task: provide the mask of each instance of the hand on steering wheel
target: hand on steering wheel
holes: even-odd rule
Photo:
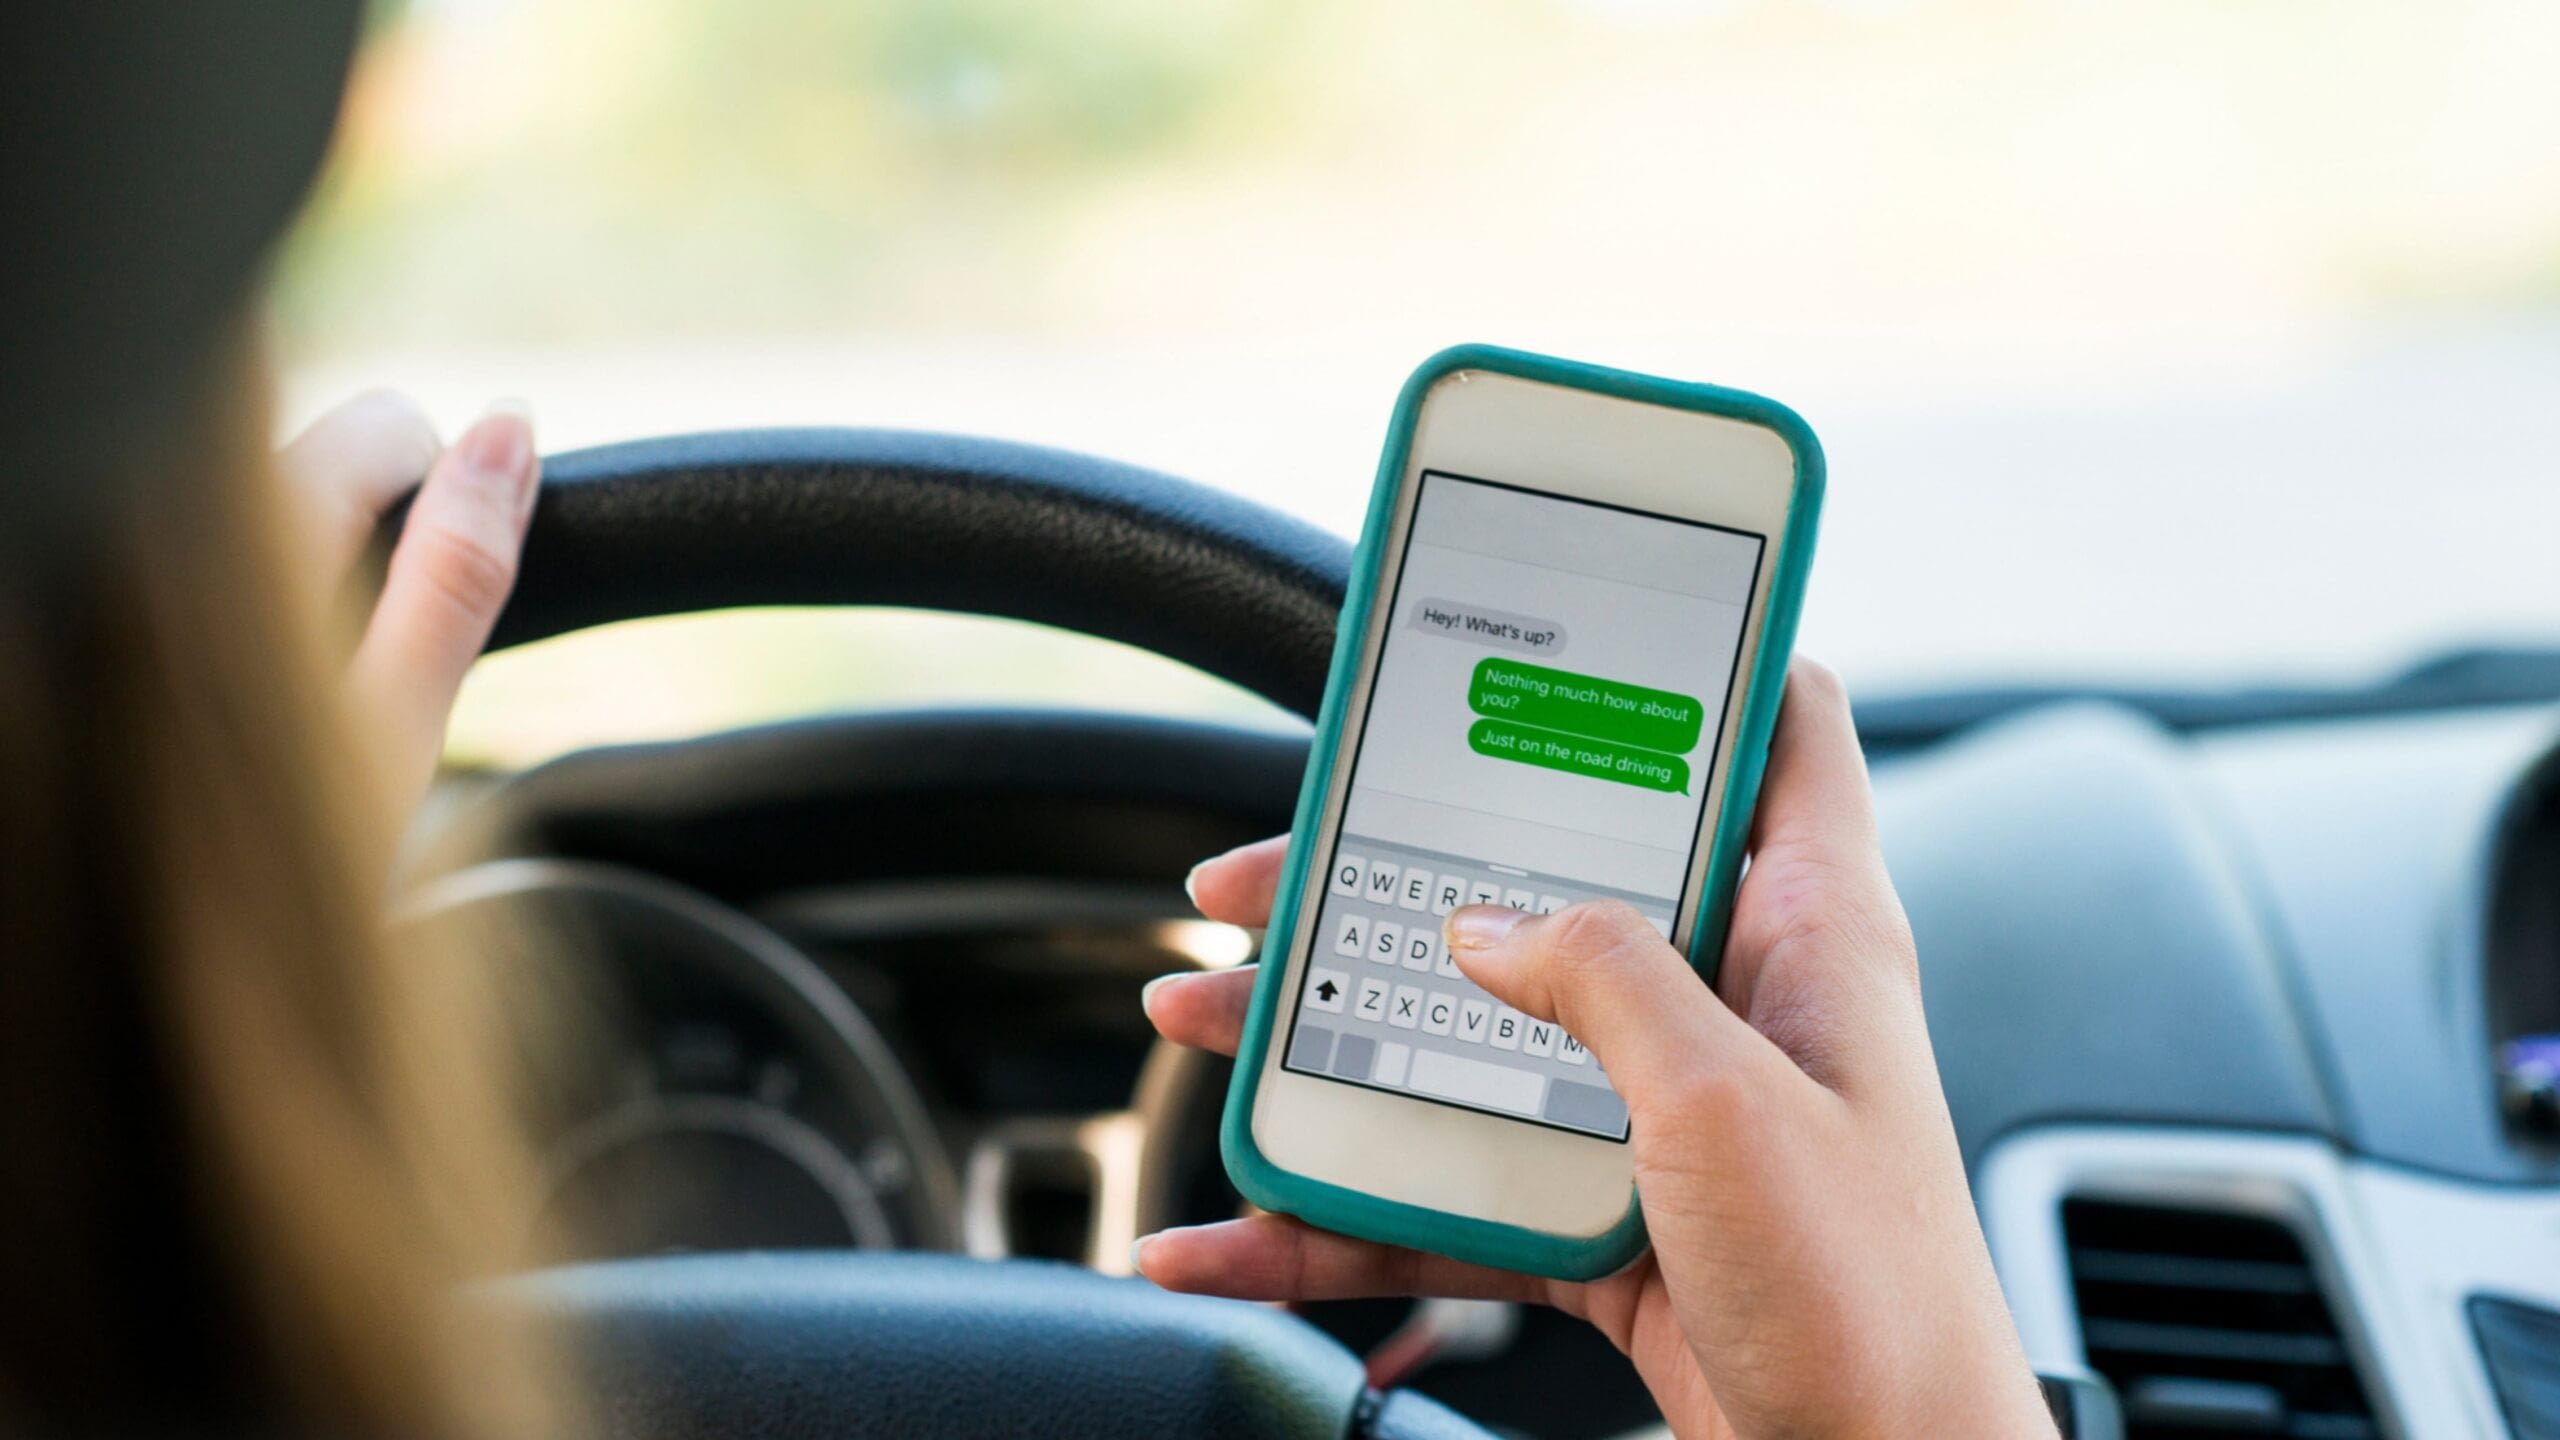
[[[1273,1215],[1163,1232],[1141,1241],[1134,1258],[1144,1275],[1170,1289],[1267,1301],[1433,1294],[1547,1303],[1592,1322],[1630,1357],[1677,1435],[2052,1436],[2054,1432],[1989,1263],[1923,1020],[1914,942],[1878,850],[1865,767],[1841,685],[1827,670],[1800,660],[1790,674],[1718,989],[1713,992],[1631,907],[1591,901],[1542,918],[1490,905],[1460,908],[1446,922],[1451,957],[1469,977],[1510,1005],[1580,1035],[1604,1063],[1630,1109],[1637,1185],[1654,1249],[1622,1273],[1589,1284],[1549,1281],[1352,1239]],[[1249,968],[1160,979],[1146,995],[1148,1016],[1169,1040],[1232,1055],[1255,977]],[[1196,902],[1208,917],[1252,928],[1267,923],[1286,842],[1274,838],[1205,862],[1191,880]]]
[[[342,404],[318,419],[279,454],[278,467],[312,513],[330,577],[343,581],[386,512],[413,488],[417,494],[390,560],[386,581],[350,666],[350,683],[369,722],[380,729],[396,798],[404,811],[424,795],[441,752],[446,724],[464,676],[480,654],[512,589],[541,474],[530,420],[518,409],[493,409],[447,449],[424,414],[404,396],[377,390]]]

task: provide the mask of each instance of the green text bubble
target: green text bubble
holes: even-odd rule
[[[1695,749],[1702,735],[1702,704],[1696,697],[1500,658],[1486,658],[1475,667],[1468,702],[1476,714],[1677,755]]]
[[[1654,790],[1687,793],[1690,767],[1681,757],[1634,746],[1492,719],[1481,719],[1471,724],[1467,743],[1478,754]]]

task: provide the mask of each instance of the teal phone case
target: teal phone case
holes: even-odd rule
[[[1393,514],[1422,400],[1433,384],[1455,371],[1484,371],[1756,423],[1782,436],[1795,457],[1796,483],[1765,609],[1761,646],[1749,669],[1729,779],[1717,814],[1689,960],[1711,984],[1719,966],[1734,893],[1781,695],[1813,549],[1824,483],[1821,449],[1807,424],[1784,405],[1744,392],[1647,376],[1491,346],[1459,345],[1429,358],[1406,383],[1396,405],[1338,626],[1331,671],[1292,828],[1291,843],[1221,1125],[1221,1150],[1228,1173],[1241,1193],[1258,1206],[1346,1234],[1516,1271],[1570,1280],[1593,1279],[1623,1269],[1648,1246],[1640,1205],[1632,1201],[1621,1221],[1594,1238],[1561,1236],[1397,1202],[1302,1176],[1275,1165],[1256,1147],[1250,1125],[1265,1053],[1285,1001],[1282,991],[1294,924],[1311,869],[1313,835],[1327,795]]]

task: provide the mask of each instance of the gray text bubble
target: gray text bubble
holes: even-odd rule
[[[1422,598],[1408,608],[1407,627],[1429,634],[1467,641],[1520,654],[1551,656],[1563,650],[1569,637],[1558,622],[1439,598]]]

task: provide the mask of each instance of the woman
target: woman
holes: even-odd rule
[[[488,1030],[476,1022],[492,996],[461,956],[398,964],[379,939],[394,822],[427,784],[453,693],[505,597],[536,484],[533,436],[520,415],[492,415],[446,448],[408,406],[374,397],[332,414],[275,464],[251,296],[258,266],[308,183],[339,100],[357,6],[260,2],[11,7],[0,137],[7,155],[0,478],[0,1434],[530,1434],[555,1425],[538,1348],[446,1316],[450,1287],[491,1264],[506,1218],[531,1213]],[[385,504],[422,480],[410,522],[360,632],[346,634],[327,602]]]
[[[261,259],[307,184],[343,81],[355,5],[174,3],[14,7],[11,55],[40,58],[0,92],[10,156],[6,333],[16,362],[0,397],[0,1162],[0,1432],[12,1434],[557,1434],[572,1428],[536,1344],[444,1313],[450,1286],[490,1265],[529,1191],[487,1016],[493,984],[457,955],[404,964],[383,952],[376,913],[396,820],[428,783],[450,700],[505,598],[538,484],[532,433],[521,414],[492,413],[444,448],[411,408],[384,396],[354,402],[272,460],[249,295]],[[1984,1254],[1922,1026],[1911,942],[1878,857],[1856,743],[1837,684],[1805,667],[1791,681],[1721,997],[1707,991],[1630,911],[1590,905],[1541,919],[1470,908],[1449,921],[1458,962],[1487,989],[1590,1040],[1630,1102],[1653,1254],[1619,1277],[1575,1287],[1472,1269],[1260,1218],[1151,1237],[1137,1260],[1160,1284],[1260,1298],[1439,1292],[1545,1301],[1585,1315],[1625,1348],[1684,1435],[2049,1435]],[[1166,1035],[1232,1050],[1247,977],[1232,973],[1159,983],[1146,1004]],[[1204,864],[1193,885],[1206,914],[1251,926],[1268,916],[1277,841]],[[387,504],[418,487],[379,596],[351,636],[328,623],[334,595]]]

